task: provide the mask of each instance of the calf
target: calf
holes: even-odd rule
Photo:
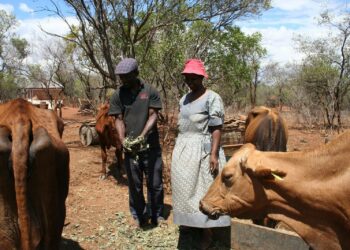
[[[52,110],[39,109],[23,99],[17,99],[0,105],[0,235],[0,249],[20,249],[24,250],[41,249],[58,249],[66,213],[65,201],[68,193],[69,177],[69,153],[61,138],[63,130],[63,123]]]
[[[117,169],[121,170],[123,162],[123,158],[122,145],[119,139],[115,126],[115,117],[108,115],[109,108],[109,104],[103,104],[100,108],[96,118],[96,123],[95,128],[98,135],[101,148],[102,165],[101,174],[102,172],[101,178],[106,178],[107,174],[106,168],[107,158],[107,149],[110,149],[111,145],[115,147],[115,154],[117,161]]]
[[[265,214],[270,218],[282,221],[294,230],[314,249],[350,249],[350,188],[349,184],[350,180],[350,131],[331,142],[313,150],[294,152],[262,152],[257,150],[253,144],[247,144],[234,154],[210,188],[200,203],[200,210],[212,218],[222,214],[227,214],[233,217],[253,219]]]

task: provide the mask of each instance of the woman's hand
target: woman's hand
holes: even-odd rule
[[[218,161],[219,149],[221,134],[221,130],[222,126],[220,125],[221,126],[209,127],[210,132],[212,135],[211,153],[210,156],[210,170],[211,174],[215,177],[218,174],[219,170],[219,165]]]
[[[215,177],[218,173],[219,168],[218,157],[216,153],[211,153],[210,156],[210,173]]]

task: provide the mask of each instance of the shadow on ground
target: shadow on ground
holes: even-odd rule
[[[83,250],[83,249],[79,244],[79,243],[73,240],[64,238],[62,237],[60,246],[60,250]]]
[[[182,250],[187,250],[202,249],[200,244],[202,240],[201,238],[202,232],[202,228],[196,228],[184,227],[180,226],[179,231],[179,236],[178,240],[177,249]],[[231,236],[231,231],[230,227],[224,227],[220,228],[212,228],[213,232],[213,240],[208,249],[213,250],[230,250],[231,241],[230,234]]]

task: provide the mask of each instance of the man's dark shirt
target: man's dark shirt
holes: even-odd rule
[[[141,80],[141,86],[138,92],[134,94],[130,89],[123,86],[119,87],[116,91],[111,98],[110,103],[109,115],[117,115],[122,114],[124,120],[126,132],[126,136],[135,138],[141,134],[149,117],[149,108],[161,109],[162,107],[161,100],[159,94],[156,89],[145,83]],[[156,124],[149,132],[147,138],[147,143],[152,147],[159,147],[159,136]]]

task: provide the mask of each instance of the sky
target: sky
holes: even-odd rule
[[[264,63],[271,61],[283,63],[294,62],[301,62],[302,56],[298,52],[293,39],[299,35],[315,38],[329,35],[325,28],[318,25],[317,21],[320,14],[326,7],[334,11],[345,10],[350,11],[350,0],[272,0],[272,8],[258,17],[241,19],[235,22],[245,33],[250,34],[254,32],[260,32],[262,35],[262,44],[267,50],[268,54]],[[33,46],[32,53],[34,58],[40,54],[41,43],[47,39],[43,34],[40,27],[46,31],[58,34],[64,34],[68,29],[60,18],[54,16],[47,12],[41,11],[46,7],[50,6],[50,1],[46,0],[0,0],[0,8],[15,15],[19,23],[15,31],[22,37],[27,39]],[[65,14],[68,18],[70,14],[69,9],[65,9],[65,4],[60,0],[55,1],[61,7],[66,10]],[[72,23],[77,21],[72,17],[67,19]]]

